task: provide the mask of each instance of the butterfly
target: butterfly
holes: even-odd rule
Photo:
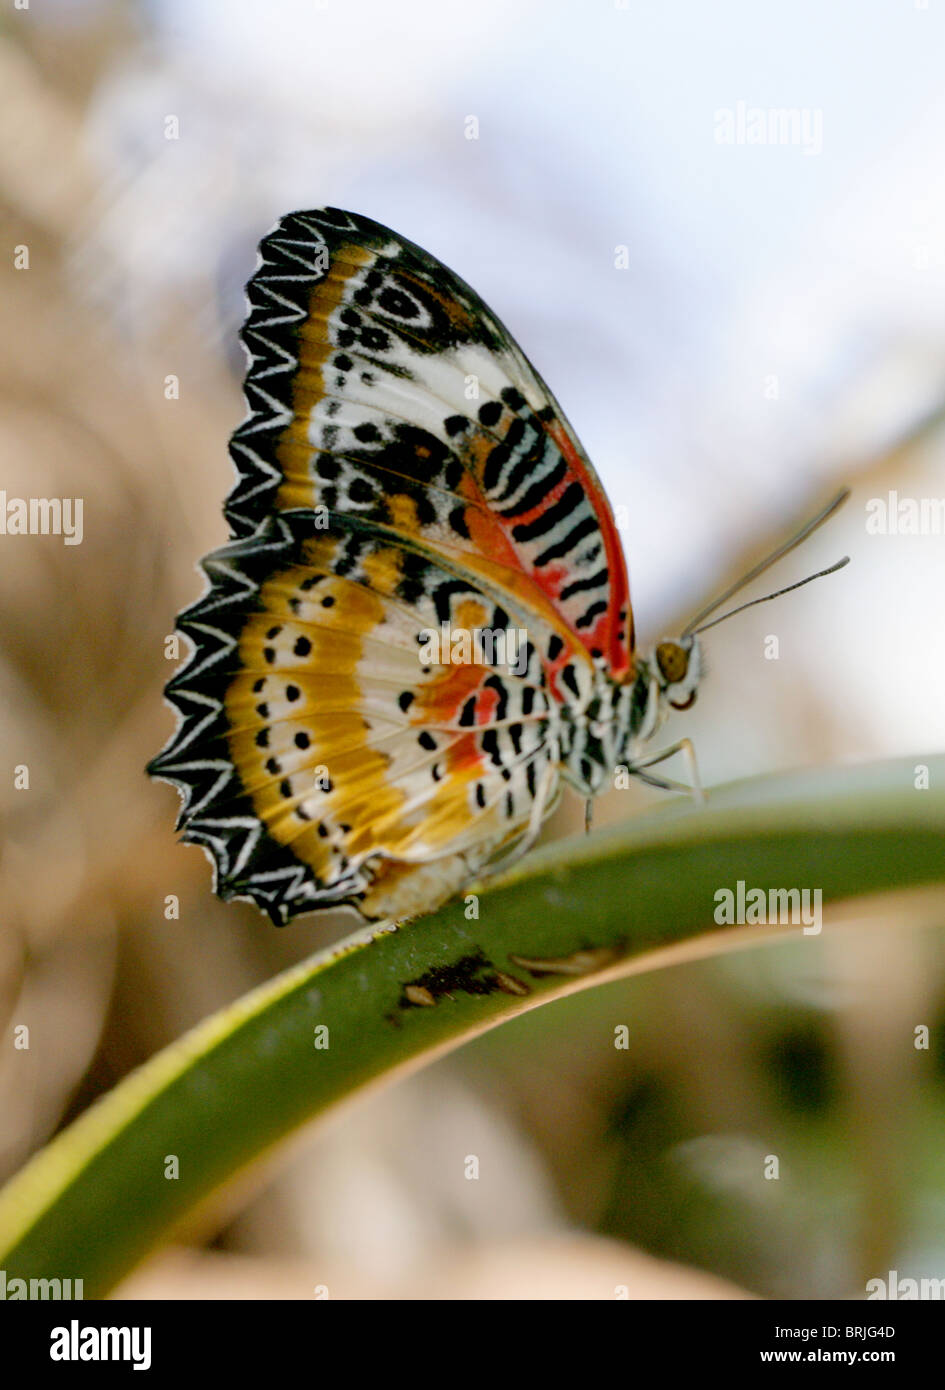
[[[281,926],[300,913],[346,905],[369,921],[400,920],[430,910],[530,847],[567,783],[588,800],[612,783],[617,765],[659,786],[676,786],[645,771],[688,743],[648,756],[645,748],[670,711],[692,706],[703,667],[696,622],[643,657],[636,651],[626,563],[605,490],[560,407],[513,338],[471,287],[430,254],[367,217],[329,208],[289,214],[263,239],[241,336],[249,358],[244,390],[249,413],[229,442],[238,478],[224,506],[232,539],[201,562],[209,587],[177,620],[194,651],[165,689],[179,716],[176,732],[148,771],[178,787],[182,800],[178,829],[210,856],[220,897],[250,899]]]

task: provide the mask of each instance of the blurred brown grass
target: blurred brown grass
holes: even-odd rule
[[[199,1017],[323,936],[325,928],[309,929],[281,948],[273,932],[248,933],[258,920],[248,908],[224,908],[209,892],[209,870],[200,852],[182,852],[172,836],[177,799],[170,788],[149,783],[142,769],[174,726],[160,692],[174,665],[163,652],[176,613],[202,589],[194,561],[226,538],[221,506],[232,473],[224,442],[244,408],[224,353],[209,353],[189,303],[167,304],[156,335],[103,313],[79,276],[90,215],[104,195],[82,154],[82,105],[63,93],[31,55],[0,40],[0,82],[6,94],[0,175],[0,220],[5,245],[29,247],[29,270],[7,269],[3,291],[12,331],[1,342],[0,478],[8,495],[84,498],[84,541],[69,547],[58,536],[6,537],[0,552],[0,679],[3,685],[2,762],[10,771],[2,790],[0,985],[5,1020],[32,1027],[29,1057],[4,1052],[0,1066],[1,1166],[11,1172],[61,1119],[98,1049],[96,1068],[72,1103],[73,1108]],[[180,400],[165,399],[165,377],[172,371],[181,381]],[[180,921],[164,919],[165,895],[181,898]],[[29,767],[29,790],[14,790],[12,768]]]

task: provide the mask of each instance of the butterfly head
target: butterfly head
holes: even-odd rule
[[[690,635],[675,639],[664,638],[655,648],[648,666],[657,686],[659,704],[677,710],[689,709],[695,702],[698,684],[702,674],[701,650],[697,637]]]

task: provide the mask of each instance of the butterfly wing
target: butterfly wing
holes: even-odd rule
[[[211,583],[208,593],[178,620],[196,648],[192,659],[168,685],[168,694],[183,716],[177,734],[150,770],[179,786],[184,798],[180,821],[186,838],[211,852],[222,897],[250,897],[279,923],[312,908],[350,903],[369,918],[409,916],[449,897],[527,826],[542,780],[549,809],[559,780],[558,707],[549,687],[550,652],[558,660],[569,639],[553,609],[538,613],[454,564],[432,559],[418,546],[385,536],[369,524],[335,516],[328,530],[300,511],[266,518],[252,537],[233,542],[203,562]],[[430,660],[424,649],[445,624],[455,632],[519,633],[521,642],[474,652],[469,661]],[[574,648],[557,668],[578,700],[587,698],[594,672]]]
[[[251,311],[242,335],[252,361],[245,387],[251,414],[232,438],[231,452],[241,478],[228,500],[227,514],[236,535],[248,534],[273,509],[325,507],[376,522],[449,555],[460,553],[471,568],[519,575],[550,601],[574,636],[619,681],[632,680],[633,634],[624,557],[605,492],[558,404],[502,324],[467,284],[426,252],[369,219],[335,209],[289,214],[260,245],[261,262],[248,288]]]
[[[369,220],[330,210],[288,216],[261,246],[261,265],[247,288],[252,309],[243,334],[251,359],[245,390],[251,412],[230,443],[240,476],[226,506],[235,539],[204,562],[210,589],[179,621],[195,652],[167,689],[181,716],[176,734],[150,770],[181,788],[183,837],[211,853],[221,896],[252,898],[279,923],[320,906],[352,904],[368,918],[411,916],[449,897],[526,828],[536,805],[547,814],[558,786],[562,710],[588,704],[598,663],[621,681],[632,676],[632,631],[623,557],[603,491],[554,401],[512,340],[469,287],[423,252]],[[516,660],[508,649],[424,659],[423,635],[445,631],[524,634]]]

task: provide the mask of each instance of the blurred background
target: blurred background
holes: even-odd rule
[[[671,631],[845,482],[854,492],[844,512],[771,577],[774,588],[850,553],[844,572],[730,622],[705,638],[710,670],[696,708],[668,730],[693,737],[706,784],[788,767],[930,753],[945,748],[945,535],[869,534],[870,499],[945,497],[945,90],[941,82],[945,6],[935,0],[626,2],[302,0],[48,0],[25,11],[7,7],[0,35],[0,180],[6,331],[0,340],[0,486],[10,495],[84,498],[83,544],[52,536],[0,537],[0,1012],[0,1167],[5,1177],[103,1090],[207,1013],[352,928],[344,913],[276,931],[249,906],[217,903],[202,853],[174,842],[175,794],[142,771],[174,725],[161,696],[175,614],[202,590],[195,561],[227,538],[221,506],[232,479],[225,441],[242,416],[239,326],[258,239],[287,210],[331,203],[372,216],[429,249],[473,284],[512,330],[558,397],[609,490],[627,552],[641,643]],[[666,1297],[862,1297],[868,1277],[945,1275],[945,910],[929,895],[848,912],[844,931],[668,970],[573,997],[522,1018],[297,1139],[124,1286],[142,1296],[333,1297]],[[630,816],[660,797],[646,788],[605,797],[598,821]],[[564,804],[547,833],[575,831],[582,810]],[[762,1180],[766,1154],[780,1155],[781,1180]],[[30,1026],[30,1051],[13,1050],[13,1027]],[[164,919],[165,895],[180,897],[180,920]],[[469,1153],[480,1156],[480,1181],[463,1178]],[[629,1025],[629,1050],[613,1048],[618,1023]],[[928,1052],[912,1045],[919,1024],[931,1028]]]

